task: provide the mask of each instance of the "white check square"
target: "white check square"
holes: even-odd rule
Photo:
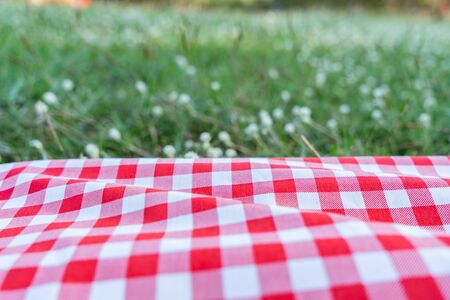
[[[72,246],[68,247],[55,250],[53,250],[47,253],[40,263],[41,266],[56,266],[61,265],[66,263],[70,260],[77,249],[77,247],[75,246]]]
[[[154,177],[139,177],[134,179],[134,185],[137,186],[150,188],[154,187]]]
[[[318,193],[310,192],[298,192],[297,195],[297,200],[299,208],[302,209],[320,210],[321,208],[320,200],[319,195]]]
[[[344,209],[365,209],[366,207],[363,196],[361,192],[340,192],[340,197],[341,195],[342,202]]]
[[[450,275],[450,249],[446,248],[431,248],[427,249],[420,249],[419,251],[421,258],[422,258],[431,274],[437,276]]]
[[[37,233],[23,234],[16,235],[16,236],[8,245],[8,247],[13,247],[25,245],[29,245],[33,243],[38,237],[41,233],[42,232],[35,232]]]
[[[381,173],[381,170],[378,165],[374,164],[359,164],[359,168],[360,167],[362,171],[370,173]]]
[[[405,208],[410,207],[412,206],[407,192],[404,190],[384,190],[384,194],[389,208]]]
[[[92,181],[94,182],[86,182],[84,188],[84,194],[86,194],[92,192],[101,190],[105,188],[106,184],[107,183],[96,181]]]
[[[169,203],[173,203],[190,199],[191,195],[188,193],[183,192],[169,191],[167,194],[167,202]],[[160,195],[164,195],[164,193],[159,193]]]
[[[335,227],[342,237],[347,237],[368,236],[372,234],[373,234],[371,229],[370,229],[368,225],[361,221],[351,221],[347,222],[342,222],[335,224]]]
[[[293,175],[293,179],[310,179],[315,178],[313,171],[311,169],[303,168],[292,168],[291,171]]]
[[[30,223],[29,222],[29,226],[33,225],[48,224],[49,224],[54,221],[57,217],[57,215],[55,214],[53,215],[40,215],[34,216]],[[1,225],[0,228],[1,230]]]
[[[396,166],[399,172],[403,174],[412,175],[420,176],[420,174],[416,167],[413,165],[398,165]]]
[[[175,190],[190,190],[192,187],[192,174],[185,174],[181,175],[174,175],[172,178],[172,188]]]
[[[26,183],[30,182],[36,178],[38,176],[34,174],[23,173],[19,173],[16,178],[15,186],[18,186],[24,183]]]
[[[257,269],[256,266],[250,265],[243,265],[245,266],[229,267],[222,268],[223,290],[225,298],[238,298],[240,299],[245,298],[256,297],[260,296],[260,289]]]
[[[122,200],[122,214],[126,214],[138,211],[142,211],[145,207],[146,196],[145,193],[140,193],[135,195],[124,197]]]
[[[450,193],[448,188],[430,188],[429,190],[432,196],[434,204],[437,205],[446,205],[450,204]]]
[[[64,185],[59,185],[61,186],[50,187],[52,188],[47,188],[45,192],[45,198],[44,202],[45,204],[59,201],[62,201],[65,197],[66,186]]]
[[[240,204],[233,204],[235,205],[222,206],[218,207],[217,210],[219,225],[224,226],[222,225],[234,224],[246,221],[246,217],[244,209],[242,205]]]
[[[181,300],[186,299],[192,299],[192,281],[190,273],[171,273],[169,274],[159,274],[156,278],[156,299],[160,300],[173,299]]]
[[[251,171],[252,177],[252,181],[253,183],[262,182],[271,182],[273,181],[272,170],[268,168],[269,169],[252,169]]]
[[[232,185],[232,175],[231,171],[215,171],[211,173],[212,179],[212,185],[213,187],[218,186],[228,186]]]
[[[22,196],[16,197],[4,202],[3,207],[2,205],[1,209],[6,209],[19,208],[24,207],[24,203],[25,205],[27,198],[28,200],[28,195],[24,195]]]
[[[117,279],[115,280],[111,280],[95,281],[92,285],[91,293],[89,298],[93,300],[99,299],[118,300],[125,299],[125,295],[126,279]]]
[[[308,228],[304,227],[302,228],[295,228],[291,229],[281,230],[278,231],[278,235],[280,239],[281,242],[285,243],[289,243],[312,240],[312,236]]]
[[[238,234],[226,235],[222,234],[219,238],[220,238],[220,245],[222,248],[241,247],[245,247],[251,245],[252,243],[250,235],[246,234]]]
[[[357,253],[353,254],[353,258],[356,265],[358,271],[363,282],[368,283],[386,282],[395,280],[399,277],[392,262],[390,258],[386,253],[382,252],[368,252],[366,253]]]
[[[10,254],[8,255],[0,255],[0,270],[9,270],[14,264],[21,255],[19,254]]]
[[[100,252],[99,257],[104,259],[125,257],[129,256],[132,250],[133,244],[133,242],[128,241],[126,242],[113,242],[105,243]]]
[[[102,167],[119,166],[122,160],[117,158],[107,158],[102,160],[101,165]]]
[[[81,208],[77,217],[77,221],[82,221],[97,220],[100,216],[102,205],[93,205],[95,206],[85,207]]]
[[[91,228],[66,228],[60,235],[61,238],[66,237],[83,237],[87,235],[90,232]]]
[[[47,168],[49,165],[51,161],[49,160],[39,160],[37,161],[33,161],[28,164],[29,167],[43,168]]]
[[[57,299],[60,288],[60,284],[56,283],[52,283],[48,284],[34,285],[28,288],[26,294],[26,300],[45,299]]]
[[[113,235],[131,235],[140,233],[142,229],[143,225],[139,224],[136,224],[132,225],[121,225],[117,226],[113,233]]]
[[[258,204],[269,205],[276,205],[276,198],[274,193],[265,193],[263,194],[253,195],[254,202]]]
[[[190,238],[164,238],[161,240],[160,247],[160,252],[163,253],[181,252],[190,250],[192,246],[192,239]]]
[[[329,282],[327,274],[322,260],[318,258],[311,258],[307,259],[300,259],[292,260],[288,261],[288,268],[292,285],[294,290],[302,292],[306,291],[310,291],[327,288],[329,286]]]
[[[65,166],[63,167],[68,168],[79,168],[83,167],[86,162],[86,160],[84,159],[68,159],[67,161],[66,159]]]
[[[173,217],[169,217],[167,220],[166,231],[169,232],[183,231],[188,230],[192,230],[193,228],[193,218],[192,214],[184,214],[179,216]]]

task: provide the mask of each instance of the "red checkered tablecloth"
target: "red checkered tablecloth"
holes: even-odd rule
[[[310,299],[450,299],[450,157],[348,157],[344,158],[140,159],[59,160],[25,162],[0,165],[0,299],[218,299],[289,298]]]

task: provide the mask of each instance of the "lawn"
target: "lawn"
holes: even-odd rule
[[[389,155],[450,154],[450,23],[417,16],[378,15],[361,12],[333,12],[324,10],[261,12],[160,10],[147,7],[98,4],[79,14],[68,8],[54,7],[34,8],[3,1],[0,5],[0,162],[47,158],[81,157],[202,156],[276,156]]]

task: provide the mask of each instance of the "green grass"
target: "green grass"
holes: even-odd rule
[[[170,144],[176,148],[178,158],[190,150],[206,157],[209,147],[234,148],[239,156],[313,156],[312,147],[305,144],[305,139],[322,155],[385,155],[450,154],[450,24],[411,17],[378,16],[359,12],[350,13],[321,11],[254,13],[215,11],[206,12],[166,10],[98,4],[79,15],[67,8],[29,8],[9,2],[0,2],[0,157],[2,162],[44,158],[78,157],[87,154],[84,147],[91,142],[99,147],[101,157],[164,156],[163,147]],[[48,114],[37,115],[34,104],[48,91],[55,93],[59,102],[49,106]],[[259,115],[263,109],[271,114],[278,107],[285,115],[264,126]],[[311,121],[293,114],[292,109],[296,106],[311,108]],[[170,98],[171,91],[189,94],[191,101],[186,105]],[[221,130],[230,133],[232,144],[226,145],[216,137]],[[210,143],[198,142],[201,132],[209,132],[213,138]],[[62,81],[67,78],[74,82],[74,89],[69,91],[62,89]],[[255,135],[246,135],[246,129],[252,122],[260,127]],[[140,93],[135,86],[140,79],[149,87],[146,94]],[[118,128],[122,139],[112,140],[108,133],[111,128]],[[280,94],[286,90],[292,95],[289,102],[282,101]],[[44,149],[33,147],[29,142],[36,139],[42,141]],[[163,108],[163,115],[158,117],[153,114],[154,106]],[[292,123],[295,133],[285,133],[286,123]],[[177,65],[177,58],[186,57],[187,66]],[[340,112],[341,105],[348,105],[350,111],[347,115]],[[221,88],[215,92],[210,86],[216,80]],[[336,128],[328,128],[330,119],[335,120]]]

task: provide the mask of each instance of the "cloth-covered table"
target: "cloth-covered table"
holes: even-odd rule
[[[119,159],[34,161],[0,165],[0,299],[191,299],[251,299],[256,298],[279,299],[450,299],[450,157],[391,157],[200,159]]]

